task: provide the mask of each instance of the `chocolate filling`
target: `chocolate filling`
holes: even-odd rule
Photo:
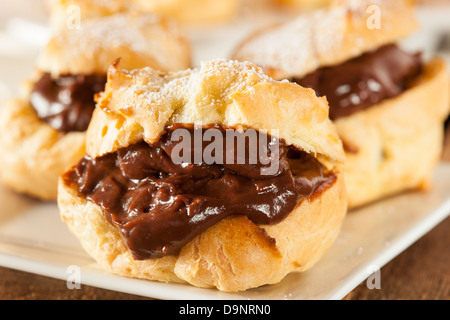
[[[82,132],[87,130],[95,107],[94,95],[99,92],[103,91],[107,80],[106,75],[95,74],[89,75],[63,75],[55,79],[48,73],[44,73],[34,86],[30,98],[31,104],[36,111],[39,118],[55,129],[64,133],[71,132]]]
[[[144,142],[138,143],[96,159],[86,156],[70,171],[63,176],[66,185],[76,187],[83,196],[101,206],[108,221],[118,228],[127,247],[137,261],[177,254],[183,246],[211,226],[232,215],[244,215],[258,225],[269,225],[278,223],[290,214],[302,200],[315,197],[335,183],[336,175],[328,171],[312,156],[291,146],[287,146],[285,142],[262,133],[258,134],[256,140],[245,137],[249,131],[238,131],[218,125],[200,128],[180,124],[167,127],[159,141],[151,146]],[[226,160],[208,164],[204,156],[218,137],[223,139],[223,149],[216,148],[209,154],[216,156],[223,151],[232,161]],[[217,136],[209,142],[202,141],[199,145],[193,137],[203,136],[209,129],[214,129]],[[183,163],[173,160],[175,154],[188,155],[192,160],[198,156],[200,150],[200,159]],[[253,163],[250,156],[261,150],[276,162],[268,164],[267,157],[258,157]],[[189,133],[190,138],[177,139],[174,134],[181,128]],[[191,147],[179,152],[178,148],[185,139]],[[263,170],[272,166],[277,163],[275,171],[269,173]],[[236,133],[237,137],[228,136],[230,132]],[[245,150],[245,155],[238,150]]]
[[[330,106],[330,117],[333,121],[339,118],[346,117],[375,105],[386,99],[393,98],[400,95],[411,86],[413,80],[417,78],[422,72],[422,59],[421,54],[409,54],[400,49],[397,45],[391,44],[336,66],[321,68],[301,79],[292,80],[305,87],[314,89],[319,96],[326,96]]]

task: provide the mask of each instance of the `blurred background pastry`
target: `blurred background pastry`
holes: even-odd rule
[[[308,271],[318,262],[336,239],[347,211],[347,199],[341,170],[344,159],[342,144],[329,118],[326,100],[317,97],[312,91],[290,83],[273,81],[253,64],[224,60],[203,62],[200,68],[174,73],[159,73],[147,68],[142,70],[123,70],[117,64],[110,70],[107,90],[102,94],[87,134],[87,156],[61,177],[58,198],[61,216],[89,254],[107,271],[128,277],[169,282],[181,282],[204,288],[216,288],[222,291],[239,291],[280,282],[288,273]],[[177,154],[186,142],[189,147],[182,150],[184,163],[176,161]],[[237,160],[242,149],[251,157]],[[214,143],[208,143],[206,134],[214,134]],[[207,160],[212,147],[217,158]],[[268,151],[272,161],[263,163]]]
[[[307,10],[316,9],[322,7],[327,6],[331,4],[332,0],[273,0],[277,3],[283,6],[285,6],[291,9],[303,10]]]
[[[134,7],[133,1],[113,0],[47,0],[47,5],[49,16],[49,23],[53,30],[70,29],[75,28],[83,21],[95,18],[104,17],[129,11]]]
[[[187,68],[191,66],[190,46],[174,22],[168,19],[151,14],[129,13],[97,18],[84,22],[81,29],[64,29],[52,37],[39,57],[34,74],[27,82],[20,97],[9,100],[1,110],[0,123],[0,177],[5,184],[17,191],[45,200],[56,200],[58,177],[64,170],[82,157],[85,149],[85,135],[95,106],[94,95],[104,90],[108,68],[116,59],[121,59],[123,65],[131,68],[150,67],[163,71],[174,71]]]
[[[87,20],[94,17],[99,17],[134,10],[153,13],[166,16],[175,19],[180,23],[190,25],[219,24],[230,21],[235,15],[241,0],[101,0],[50,0],[49,5],[52,29],[58,29],[66,27],[79,14],[82,20]]]
[[[287,79],[315,90],[319,96],[326,96],[330,104],[330,116],[336,125],[347,152],[346,179],[349,195],[349,206],[354,208],[402,191],[413,189],[428,189],[435,166],[439,163],[443,147],[444,123],[450,110],[448,70],[444,60],[435,58],[427,62],[420,53],[403,51],[397,44],[418,29],[412,1],[377,1],[380,15],[377,26],[376,11],[366,11],[371,1],[339,1],[340,5],[304,14],[292,21],[257,31],[241,43],[234,56],[238,60],[251,61],[264,68],[267,73],[277,79]]]

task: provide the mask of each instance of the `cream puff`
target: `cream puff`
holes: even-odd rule
[[[325,98],[318,98],[312,91],[291,83],[274,81],[253,64],[224,60],[203,62],[200,68],[172,73],[162,73],[149,68],[126,71],[114,63],[109,72],[106,89],[98,98],[98,104],[87,133],[87,152],[84,158],[63,174],[60,180],[58,202],[62,218],[87,251],[105,270],[121,276],[165,282],[186,283],[194,286],[232,292],[278,283],[290,272],[303,272],[313,267],[337,238],[347,210],[347,198],[341,170],[345,156],[341,142],[328,116],[328,106]]]
[[[194,25],[201,24],[217,24],[229,21],[234,17],[238,10],[240,0],[104,0],[100,1],[96,0],[49,0],[50,22],[52,29],[58,30],[72,27],[77,23],[81,23],[90,19],[95,18],[133,11],[146,12],[162,15],[172,18],[183,24]]]
[[[15,190],[45,200],[56,200],[58,176],[85,155],[85,134],[95,107],[94,95],[104,89],[107,70],[111,63],[120,58],[123,66],[134,68],[149,66],[162,71],[173,71],[188,68],[190,64],[190,46],[173,21],[150,14],[119,14],[85,22],[81,29],[65,30],[53,37],[48,43],[38,61],[35,73],[27,84],[21,97],[9,101],[1,111],[0,122],[0,175],[3,182]]]
[[[302,15],[295,20],[258,31],[242,42],[234,54],[234,58],[245,61],[251,61],[260,66],[275,79],[287,79],[314,90],[318,96],[326,96],[330,105],[330,115],[344,144],[347,159],[345,170],[349,201],[349,207],[354,208],[408,190],[426,189],[430,186],[432,174],[439,161],[443,146],[443,124],[449,112],[449,85],[448,72],[444,61],[437,58],[425,62],[420,53],[409,53],[402,49],[398,43],[418,28],[412,1],[339,1],[339,5]]]

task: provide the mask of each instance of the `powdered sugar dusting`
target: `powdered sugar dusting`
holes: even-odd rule
[[[312,13],[302,14],[292,21],[276,26],[270,29],[263,30],[244,41],[235,55],[235,59],[251,61],[267,70],[278,70],[286,77],[302,76],[316,69],[324,63],[332,62],[333,58],[340,49],[343,43],[347,26],[347,17],[351,16],[359,19],[366,14],[367,6],[372,4],[381,6],[385,8],[395,6],[397,2],[384,0],[336,0],[331,7],[318,10]],[[359,39],[353,39],[357,44]]]
[[[120,88],[126,96],[134,96],[138,95],[141,99],[145,99],[147,105],[168,106],[175,108],[173,120],[182,119],[186,117],[195,118],[200,122],[220,114],[230,102],[231,96],[235,93],[250,90],[254,84],[268,82],[277,82],[265,74],[262,69],[248,62],[241,62],[224,59],[217,59],[206,62],[202,62],[200,67],[179,72],[161,73],[149,68],[128,71],[123,70],[137,80],[133,84]]]
[[[296,19],[267,32],[250,40],[240,48],[237,58],[243,57],[261,66],[266,67],[284,70],[302,70],[308,65],[313,65],[318,62],[315,60],[319,52],[332,50],[333,46],[337,45],[341,37],[339,25],[346,12],[345,9],[340,7],[331,11],[328,9],[322,9],[307,15],[302,15]]]

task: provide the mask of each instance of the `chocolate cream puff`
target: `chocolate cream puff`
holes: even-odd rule
[[[192,25],[201,24],[214,24],[226,22],[233,18],[238,9],[240,0],[139,0],[49,0],[49,6],[52,28],[56,30],[66,28],[75,22],[79,21],[83,22],[93,18],[103,17],[119,13],[123,13],[132,11],[147,12],[166,16],[175,19],[180,23]]]
[[[181,23],[193,25],[200,24],[214,24],[223,23],[229,21],[234,17],[238,10],[239,5],[242,0],[173,0],[169,1],[165,0],[134,0],[142,10],[146,10],[160,14],[169,16],[174,18]]]
[[[336,239],[347,210],[346,193],[341,171],[345,155],[342,144],[329,117],[326,99],[317,97],[314,92],[291,83],[274,81],[253,64],[222,60],[203,62],[200,68],[172,73],[162,73],[149,68],[130,70],[120,69],[116,62],[110,69],[105,91],[98,96],[98,104],[87,133],[87,154],[81,161],[63,174],[60,180],[58,202],[62,218],[87,251],[105,270],[121,276],[166,282],[187,283],[194,286],[235,292],[279,282],[289,273],[307,271],[319,260]]]
[[[330,115],[344,144],[347,158],[345,172],[350,207],[354,208],[403,191],[430,188],[433,171],[440,160],[443,144],[443,124],[449,112],[449,86],[448,72],[444,61],[437,57],[426,63],[420,53],[409,53],[402,49],[398,42],[413,32],[418,26],[411,1],[339,1],[332,7],[301,15],[295,20],[258,31],[242,42],[234,54],[235,59],[254,62],[275,79],[287,79],[314,90],[318,96],[326,96],[330,106]]]
[[[22,96],[7,102],[0,117],[0,177],[3,182],[15,190],[45,200],[56,200],[58,179],[61,173],[85,155],[85,134],[95,107],[94,95],[103,90],[107,79],[106,74],[110,64],[120,57],[123,66],[129,68],[138,68],[148,66],[165,71],[174,71],[190,67],[190,46],[172,21],[150,14],[119,14],[85,22],[80,30],[65,30],[53,37],[48,43],[38,61],[35,73],[25,86]]]

